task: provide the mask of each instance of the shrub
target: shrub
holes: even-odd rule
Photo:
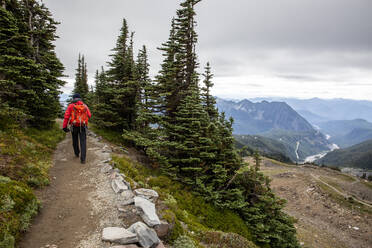
[[[217,231],[208,231],[202,233],[200,238],[203,243],[207,244],[208,247],[219,248],[257,248],[257,247],[254,243],[239,235],[234,233],[225,233]]]
[[[14,243],[19,235],[19,231],[25,231],[29,225],[32,217],[36,215],[39,207],[39,203],[37,200],[30,187],[23,183],[12,180],[6,177],[0,176],[0,247],[14,247]]]
[[[176,248],[196,248],[196,246],[194,242],[190,237],[183,235],[181,236],[179,236],[175,242],[173,247]]]

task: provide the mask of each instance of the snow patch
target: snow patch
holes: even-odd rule
[[[299,159],[298,151],[300,143],[299,141],[298,141],[297,140],[295,152],[297,159],[298,161]]]

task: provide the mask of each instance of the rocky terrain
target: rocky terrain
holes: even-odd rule
[[[262,171],[272,179],[271,185],[273,189],[278,196],[287,200],[285,211],[297,220],[296,226],[299,239],[303,247],[332,248],[340,247],[357,248],[365,248],[372,247],[372,185],[366,181],[334,170],[312,166],[305,165],[301,166],[292,166],[267,159],[263,159]],[[250,157],[246,160],[251,161]]]

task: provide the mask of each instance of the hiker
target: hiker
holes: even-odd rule
[[[86,129],[88,125],[88,121],[91,117],[90,111],[87,105],[84,104],[81,98],[80,94],[77,93],[73,95],[72,103],[67,107],[64,117],[63,127],[63,131],[68,132],[71,130],[67,127],[69,123],[72,129],[72,133],[73,147],[76,158],[77,156],[78,158],[80,153],[80,159],[82,164],[85,164],[86,158]],[[79,137],[80,139],[80,150],[79,147]]]

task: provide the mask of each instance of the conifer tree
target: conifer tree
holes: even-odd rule
[[[3,79],[0,87],[7,85],[8,90],[4,90],[7,100],[3,100],[8,106],[19,109],[28,116],[28,123],[35,126],[50,126],[58,114],[60,109],[58,98],[59,93],[58,89],[65,83],[59,79],[62,76],[63,66],[56,56],[53,43],[57,37],[55,33],[57,22],[54,21],[50,12],[46,7],[35,0],[27,0],[23,1],[4,1],[1,8],[1,20],[6,26],[1,25],[2,32],[8,27],[13,27],[5,33],[4,32],[0,46],[9,47],[3,51],[1,59]],[[9,85],[13,85],[10,90]],[[11,40],[11,36],[15,36]]]
[[[153,112],[154,110],[155,99],[156,97],[154,94],[154,87],[149,76],[149,66],[146,46],[143,46],[139,52],[137,58],[137,62],[136,67],[137,71],[136,73],[138,78],[137,78],[139,85],[138,90],[139,88],[138,97],[138,113],[136,121],[136,131],[142,131],[142,133],[147,133],[149,125],[155,123],[157,118],[155,116]],[[146,132],[142,129],[147,129]]]
[[[203,74],[204,78],[204,86],[202,89],[202,98],[205,109],[209,116],[211,120],[212,121],[217,119],[218,117],[218,111],[216,108],[216,102],[215,98],[211,95],[211,89],[214,85],[212,81],[213,77],[213,75],[211,72],[211,68],[209,62],[208,62],[205,68],[205,73]]]
[[[196,61],[195,47],[197,36],[194,30],[195,23],[194,18],[194,5],[200,1],[184,0],[181,4],[181,9],[177,11],[177,16],[172,22],[169,39],[162,47],[164,59],[161,69],[157,78],[157,90],[159,95],[158,108],[162,118],[159,123],[163,131],[163,149],[157,153],[168,159],[162,166],[165,172],[192,186],[217,206],[231,209],[237,212],[243,217],[255,236],[255,242],[262,244],[269,244],[273,247],[283,247],[283,240],[287,241],[286,247],[297,247],[294,229],[290,219],[280,210],[283,206],[283,202],[275,198],[269,187],[268,180],[259,172],[259,168],[247,168],[243,162],[234,146],[234,139],[232,133],[233,119],[227,120],[224,114],[219,114],[215,106],[215,99],[210,95],[210,90],[213,85],[211,81],[213,76],[209,64],[205,67],[204,80],[205,87],[200,91],[198,86],[197,59]]]
[[[115,120],[116,114],[111,101],[114,97],[115,91],[111,83],[110,83],[106,73],[102,67],[100,72],[96,71],[95,82],[95,92],[94,96],[96,103],[92,106],[94,111],[93,120],[97,126],[104,128],[110,128],[116,126]]]
[[[81,56],[79,53],[78,64],[78,66],[76,70],[75,78],[75,82],[73,92],[73,94],[78,93],[80,94],[83,100],[86,100],[87,97],[89,92],[88,80],[87,71],[87,65],[85,61],[84,55]]]
[[[165,98],[160,104],[160,108],[164,111],[167,118],[171,119],[167,121],[173,121],[174,117],[174,113],[182,99],[187,96],[185,94],[190,86],[197,86],[198,82],[195,69],[197,68],[197,57],[195,51],[195,45],[197,41],[197,35],[195,31],[196,23],[194,19],[195,15],[194,7],[201,0],[186,0],[181,3],[181,9],[177,10],[177,17],[172,20],[171,30],[169,39],[160,50],[165,51],[164,60],[160,74],[157,79],[158,82],[159,94]]]
[[[109,104],[113,115],[111,120],[105,120],[105,122],[111,122],[112,126],[111,126],[114,130],[121,131],[124,129],[131,130],[135,129],[135,125],[139,96],[139,83],[137,79],[135,64],[133,56],[133,39],[134,33],[129,34],[127,23],[125,19],[123,19],[123,23],[120,34],[117,40],[116,47],[112,50],[115,52],[111,55],[112,59],[109,63],[109,69],[106,73],[108,80],[107,88],[108,88],[116,94],[111,94],[112,98],[108,99],[110,103]],[[129,37],[129,45],[127,44]]]

